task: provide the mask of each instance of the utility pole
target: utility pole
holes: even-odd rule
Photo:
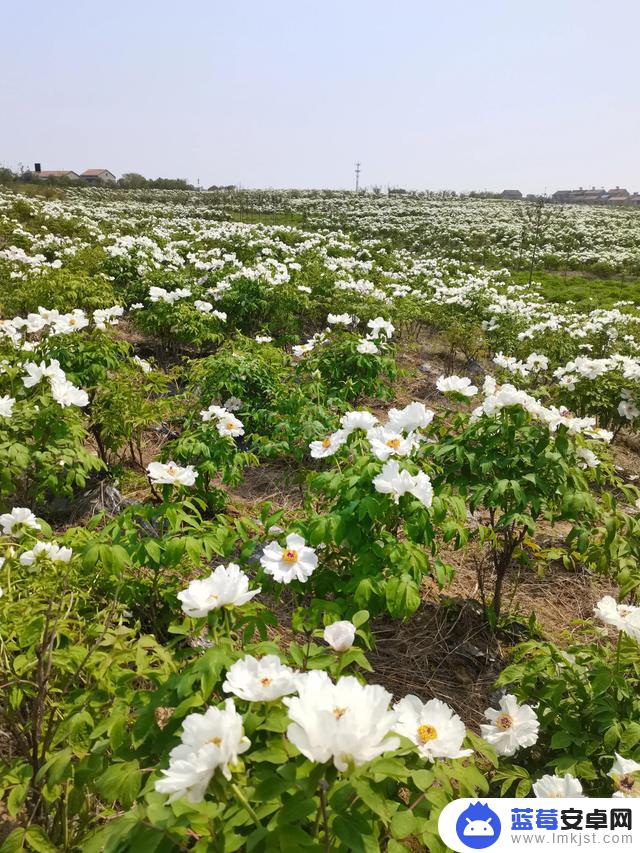
[[[356,178],[355,189],[356,194],[358,194],[359,190],[359,180],[361,168],[361,164],[359,161],[356,163],[355,174]]]

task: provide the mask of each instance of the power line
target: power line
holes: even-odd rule
[[[361,168],[361,164],[359,161],[356,163],[355,172],[356,180],[355,185],[355,189],[356,195],[359,191],[359,180]]]

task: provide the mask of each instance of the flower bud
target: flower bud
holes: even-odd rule
[[[323,638],[331,647],[335,652],[344,652],[353,646],[356,630],[355,626],[350,621],[344,620],[333,623],[325,628]]]

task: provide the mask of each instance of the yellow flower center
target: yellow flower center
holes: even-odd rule
[[[226,423],[226,429],[230,431],[234,429],[235,425],[234,423],[229,421],[229,422]]]
[[[167,469],[167,472],[172,476],[173,476],[178,473],[177,472],[177,468],[175,466],[169,465]]]
[[[75,325],[77,321],[75,319],[71,318],[70,317],[69,322],[68,320],[70,326],[74,326]]]
[[[623,774],[616,779],[617,784],[620,790],[630,792],[634,790],[636,784],[636,780],[632,774]]]
[[[386,445],[391,448],[396,449],[400,447],[401,441],[399,438],[395,438],[387,440]]]
[[[209,595],[209,600],[218,600],[219,598],[219,596],[217,594],[213,593]]]
[[[216,736],[212,738],[211,738],[209,742],[215,746],[219,746],[221,743],[221,738]]]
[[[261,685],[265,687],[267,687],[272,683],[272,679],[268,677],[263,677],[260,681]]]
[[[284,549],[282,556],[282,560],[287,563],[296,563],[298,560],[298,551],[293,549]]]
[[[325,438],[322,442],[322,445],[325,449],[330,447],[331,445],[331,441],[329,438]]]
[[[500,729],[505,731],[510,729],[513,725],[513,720],[511,716],[507,713],[503,713],[497,717],[496,722],[496,726]]]
[[[437,738],[438,734],[436,728],[431,725],[425,724],[420,726],[417,731],[417,736],[419,741],[424,744]]]
[[[333,714],[336,720],[338,720],[346,713],[347,709],[347,708],[334,707],[333,712]]]

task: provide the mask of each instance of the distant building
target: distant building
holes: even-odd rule
[[[608,190],[606,199],[606,203],[615,204],[626,204],[631,195],[625,188],[616,187],[616,188]]]
[[[522,200],[523,196],[522,192],[516,189],[506,190],[505,188],[502,192],[500,197],[504,199],[513,200]]]
[[[561,203],[572,203],[587,204],[606,203],[608,199],[608,192],[603,188],[597,188],[585,189],[581,187],[577,190],[566,190],[556,191],[552,196],[553,201]]]
[[[76,180],[80,180],[80,175],[74,171],[70,170],[46,170],[36,169],[35,174],[41,178],[66,178]]]
[[[572,195],[574,191],[568,190],[559,190],[554,192],[552,196],[552,200],[559,203],[570,203]]]
[[[98,185],[102,183],[115,182],[117,177],[107,169],[87,169],[80,176],[88,185]]]
[[[584,190],[580,189],[575,197],[575,201],[579,203],[598,203],[605,200],[606,192],[604,188],[597,189],[593,186],[590,190]]]

